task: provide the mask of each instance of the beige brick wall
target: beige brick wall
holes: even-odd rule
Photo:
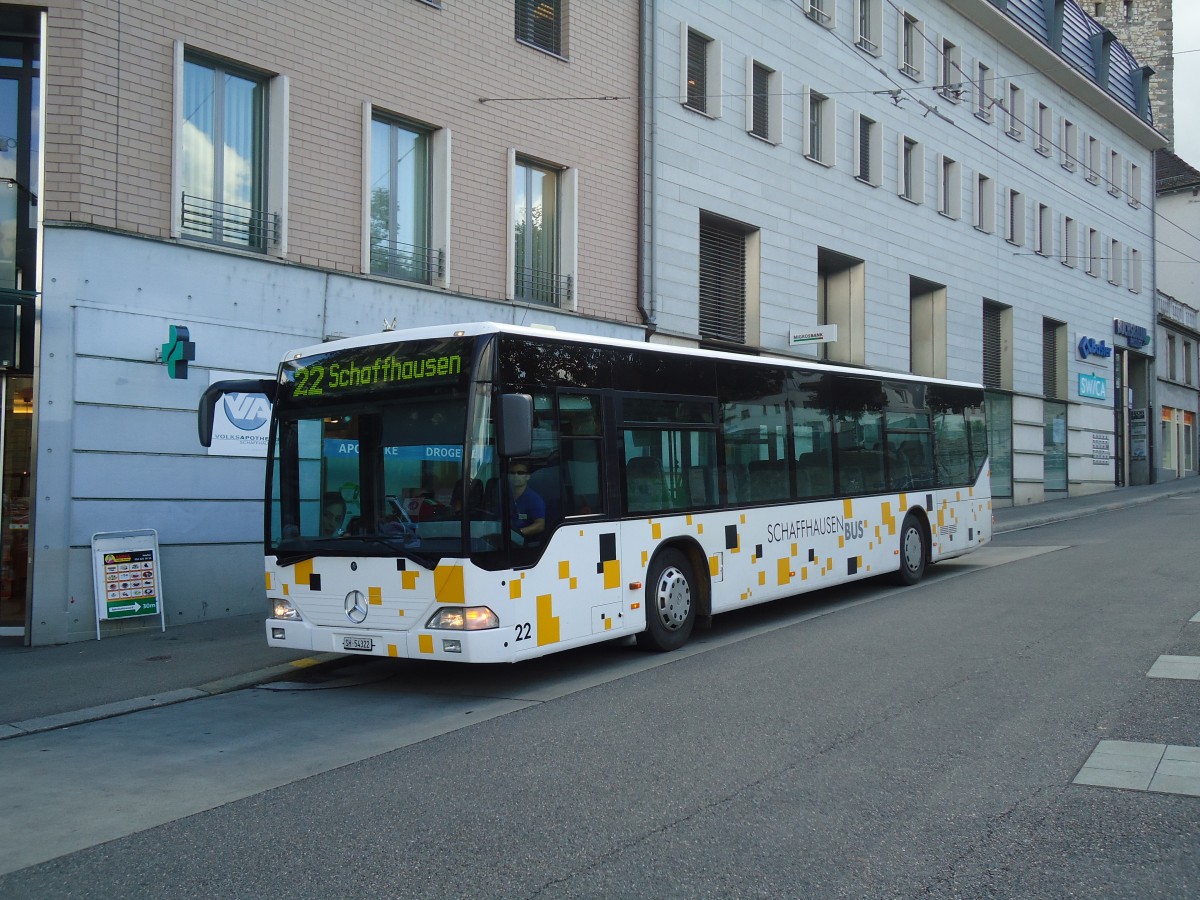
[[[636,321],[638,56],[638,5],[630,0],[567,2],[566,60],[520,44],[514,38],[513,3],[506,0],[444,0],[441,9],[420,0],[187,0],[75,0],[49,3],[44,209],[46,219],[110,227],[162,238],[170,235],[173,42],[290,78],[288,258],[294,263],[350,272],[359,271],[361,254],[362,104],[368,101],[401,116],[453,130],[451,290],[474,296],[502,298],[506,281],[507,148],[579,171],[579,304],[582,313],[620,321]],[[531,98],[618,96],[616,101],[526,99],[480,102],[481,97]]]

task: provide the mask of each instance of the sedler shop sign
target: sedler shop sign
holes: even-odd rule
[[[1110,358],[1113,352],[1113,348],[1109,346],[1102,340],[1098,341],[1093,338],[1086,336],[1081,336],[1077,345],[1078,354],[1080,359],[1086,360],[1090,357],[1098,357],[1104,359]]]

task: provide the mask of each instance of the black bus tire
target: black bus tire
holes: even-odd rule
[[[921,580],[925,573],[928,564],[930,535],[928,527],[920,516],[909,513],[903,521],[900,533],[900,566],[895,575],[896,582],[902,585],[915,585]]]
[[[670,651],[682,647],[688,640],[695,624],[697,603],[699,598],[693,568],[685,554],[675,548],[666,548],[655,557],[648,575],[645,597],[646,629],[637,636],[640,647],[661,651]]]

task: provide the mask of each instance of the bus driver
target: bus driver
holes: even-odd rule
[[[546,510],[544,501],[538,493],[529,488],[530,468],[527,462],[517,460],[512,462],[509,467],[510,505],[510,526],[527,540],[544,531]]]

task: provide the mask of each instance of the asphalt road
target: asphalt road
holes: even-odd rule
[[[1008,535],[961,563],[938,565],[924,584],[905,590],[874,583],[723,616],[678,654],[647,655],[625,646],[603,646],[511,667],[482,669],[357,661],[310,682],[244,691],[3,743],[0,763],[9,780],[9,837],[0,844],[0,896],[9,897],[960,897],[1193,897],[1200,882],[1200,797],[1085,786],[1071,783],[1099,741],[1122,740],[1200,747],[1200,682],[1145,677],[1159,655],[1200,656],[1197,522],[1200,495],[1191,495]]]

